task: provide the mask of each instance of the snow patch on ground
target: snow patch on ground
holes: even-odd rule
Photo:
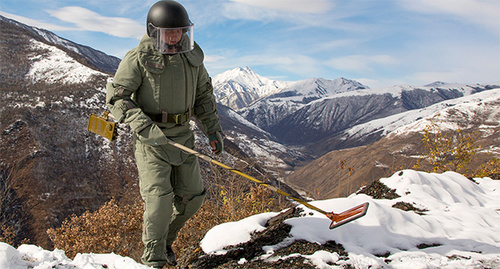
[[[343,245],[349,255],[347,262],[358,268],[430,268],[467,268],[474,267],[483,268],[486,264],[500,266],[500,213],[500,182],[488,178],[476,179],[478,185],[460,174],[452,172],[437,174],[404,170],[388,178],[382,178],[381,182],[394,189],[402,197],[392,200],[377,200],[365,195],[351,195],[351,197],[312,202],[312,204],[327,211],[339,212],[366,202],[371,203],[366,216],[350,223],[332,230],[327,229],[331,221],[321,214],[305,208],[305,217],[288,219],[286,223],[292,226],[290,242],[301,239],[322,244],[332,240]],[[246,220],[236,223],[223,225],[226,229],[216,227],[208,232],[201,245],[205,252],[214,253],[222,249],[222,245],[213,245],[213,238],[230,237],[237,241],[244,241],[252,230],[245,226],[244,230],[238,229]],[[392,207],[396,202],[406,202],[426,211],[421,215],[411,211],[405,211]],[[312,261],[318,265],[317,257],[322,257],[320,252]],[[278,246],[269,246],[269,251],[277,250]],[[334,258],[327,255],[323,263]],[[261,226],[255,225],[255,231],[260,230]],[[229,235],[227,227],[232,227]],[[335,268],[320,266],[320,268]]]
[[[343,246],[348,254],[347,259],[339,259],[339,254],[320,250],[310,255],[292,254],[287,257],[301,256],[305,258],[307,263],[313,264],[318,268],[340,268],[344,265],[350,265],[356,268],[500,268],[500,182],[487,178],[477,178],[472,181],[457,173],[449,172],[439,174],[404,170],[380,181],[397,192],[401,197],[392,200],[378,199],[362,194],[354,194],[348,197],[312,202],[310,203],[326,211],[340,212],[365,202],[370,204],[367,214],[361,218],[332,230],[328,229],[331,221],[321,214],[303,207],[305,216],[285,220],[292,227],[289,238],[277,245],[265,247],[265,254],[259,258],[272,262],[271,254],[281,246],[301,239],[320,244],[333,240]],[[22,245],[17,249],[0,242],[0,268],[19,269],[31,268],[86,269],[108,268],[113,269],[138,269],[149,268],[128,258],[113,254],[78,254],[73,261],[68,259],[62,250],[47,251],[32,245]],[[264,230],[266,221],[279,213],[263,213],[235,222],[224,223],[215,227],[208,232],[201,243],[202,249],[207,253],[222,255],[226,252],[225,247],[249,241],[253,232]],[[424,211],[420,214],[413,211],[405,211],[392,207],[397,202],[408,203]],[[246,259],[240,259],[239,264],[247,263]]]
[[[87,67],[79,63],[63,51],[58,48],[33,39],[29,42],[34,53],[28,55],[28,59],[32,61],[31,68],[27,74],[26,77],[34,83],[38,82],[55,83],[80,83],[87,82],[93,75],[102,75],[102,73]]]

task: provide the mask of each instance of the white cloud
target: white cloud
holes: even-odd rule
[[[288,11],[302,13],[325,13],[333,7],[333,2],[326,0],[310,0],[306,1],[302,0],[230,0],[233,2],[265,9],[269,9],[283,11]]]
[[[500,30],[500,2],[497,0],[452,0],[454,1],[446,0],[402,0],[400,3],[407,8],[419,12],[433,14],[450,14],[459,18],[460,19],[464,19],[479,25],[498,31]]]
[[[78,30],[75,28],[65,27],[40,21],[20,16],[0,11],[0,15],[1,15],[10,19],[12,19],[30,26],[39,27],[37,28],[46,29],[52,31],[63,31]]]
[[[242,58],[242,62],[252,62],[252,65],[256,65],[271,66],[276,70],[287,71],[287,72],[305,77],[317,77],[320,72],[321,74],[321,66],[320,62],[316,59],[305,55],[296,54],[292,55],[284,54],[280,55],[274,54],[260,55],[249,55]]]
[[[466,72],[459,70],[456,70],[452,71],[438,71],[420,72],[413,74],[409,77],[410,80],[420,84],[427,84],[435,81],[454,82],[466,82],[462,80]]]
[[[183,5],[188,12],[190,19],[194,23],[195,27],[195,31],[201,28],[207,27],[220,24],[225,22],[226,18],[223,13],[224,13],[224,6],[225,2],[218,0],[203,0],[203,5],[198,1],[180,0],[181,4]]]
[[[130,38],[141,39],[145,32],[145,28],[144,25],[140,24],[133,20],[127,18],[117,17],[106,17],[88,9],[76,6],[70,6],[55,10],[48,10],[49,14],[63,21],[74,23],[80,31],[88,31],[101,32],[113,36],[125,38]]]
[[[335,58],[327,62],[326,65],[330,66],[338,70],[342,70],[358,72],[360,73],[373,71],[375,69],[374,66],[389,66],[398,64],[397,60],[391,56],[387,55],[375,55],[371,56],[359,55],[352,55],[348,56]]]
[[[304,55],[296,54],[292,56],[286,54],[272,53],[238,55],[238,51],[230,51],[230,52],[209,56],[205,59],[206,67],[211,73],[216,74],[237,67],[249,66],[251,68],[264,67],[279,71],[283,71],[303,77],[317,77],[320,72],[322,67],[318,60]]]
[[[225,57],[224,56],[216,55],[205,55],[204,60],[205,63],[216,63],[221,61],[225,59]]]
[[[358,45],[362,42],[364,42],[362,40],[352,39],[335,39],[329,40],[321,39],[321,41],[316,43],[315,45],[311,47],[310,51],[313,52],[330,51],[342,48],[347,48],[352,47],[356,45]]]
[[[364,85],[366,85],[372,89],[377,89],[389,87],[396,85],[402,85],[407,84],[407,81],[397,80],[397,79],[377,78],[378,79],[370,78],[353,78]],[[417,84],[420,85],[422,84]]]
[[[325,26],[325,16],[327,19],[331,17],[329,13],[333,6],[332,1],[324,0],[301,1],[297,0],[232,0],[223,5],[223,16],[232,20],[248,20],[261,21],[265,23],[270,23],[276,21],[285,21],[290,22],[293,24],[307,27],[312,25],[315,26]]]

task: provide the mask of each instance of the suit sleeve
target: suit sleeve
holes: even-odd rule
[[[138,90],[142,82],[142,74],[139,61],[137,59],[137,55],[133,52],[129,52],[121,62],[113,80],[114,81],[107,84],[106,99],[106,104],[118,122],[128,124],[137,134],[153,123],[152,121],[132,99],[132,94]]]
[[[211,80],[203,64],[200,67],[200,69],[196,93],[196,97],[194,107],[195,116],[202,122],[203,131],[207,136],[217,131],[220,132],[222,131],[217,110],[215,98],[213,92],[213,88]]]

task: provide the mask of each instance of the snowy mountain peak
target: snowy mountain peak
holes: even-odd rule
[[[248,67],[238,67],[224,72],[219,74],[214,77],[214,84],[231,83],[236,83],[247,86],[246,88],[257,88],[262,87],[268,85],[272,85],[274,88],[282,86],[286,84],[286,82],[275,81],[265,77],[259,75],[252,70]]]
[[[448,84],[448,83],[441,81],[436,81],[429,84],[423,86],[427,87],[437,87],[442,86]]]
[[[330,80],[321,78],[314,78],[302,80],[290,83],[277,94],[270,97],[274,98],[275,97],[279,98],[288,97],[296,97],[293,99],[302,99],[302,103],[307,103],[313,100],[341,93],[364,89],[368,89],[368,87],[356,81],[347,79],[342,77],[334,80]]]
[[[321,98],[330,96],[341,93],[363,89],[368,89],[368,87],[356,81],[347,79],[342,77],[334,80],[330,80],[321,78],[314,78],[290,82],[272,80],[268,78],[260,76],[248,67],[239,67],[227,71],[217,75],[213,78],[214,93],[218,102],[224,105],[231,107],[232,109],[239,110],[246,107],[260,99],[267,98],[277,98],[279,99],[292,97],[294,102],[305,103]]]
[[[275,81],[265,77],[260,76],[248,67],[239,67],[224,72],[215,76],[213,79],[214,93],[218,102],[228,106],[234,109],[239,109],[244,107],[256,100],[263,97],[276,92],[282,87],[286,85],[288,82]]]

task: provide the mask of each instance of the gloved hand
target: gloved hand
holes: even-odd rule
[[[163,132],[160,127],[153,123],[142,130],[138,133],[137,132],[137,137],[140,142],[150,145],[163,145],[168,144],[168,139]]]
[[[222,153],[224,145],[223,143],[223,139],[220,132],[217,131],[209,135],[208,139],[209,137],[210,144],[212,148],[212,152],[216,154],[216,155],[220,155]]]

